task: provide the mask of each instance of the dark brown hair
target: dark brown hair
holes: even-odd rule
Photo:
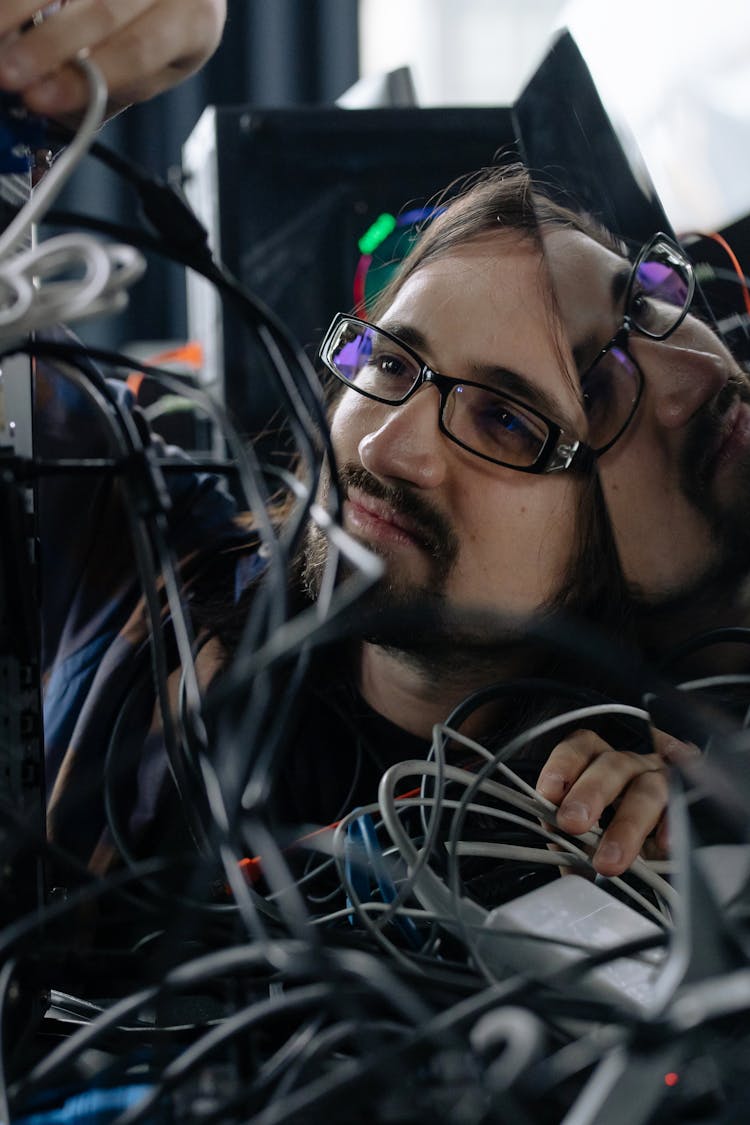
[[[544,264],[544,231],[552,227],[578,231],[616,253],[624,253],[620,242],[591,216],[560,204],[540,185],[534,182],[525,166],[517,164],[482,169],[453,184],[433,202],[438,214],[426,225],[393,278],[376,299],[371,312],[373,320],[384,314],[408,279],[428,263],[474,241],[511,234],[528,241],[540,252],[540,284],[549,304],[551,334],[557,345],[562,378],[570,378],[570,360],[565,344],[565,334],[551,277]],[[630,618],[630,603],[597,473],[593,468],[582,481],[578,508],[579,548],[568,575],[551,609],[566,608],[606,629],[622,634]],[[498,239],[498,253],[502,253],[502,242]]]
[[[432,212],[436,216],[428,221],[395,275],[377,298],[372,310],[378,316],[393,300],[407,279],[417,270],[430,261],[447,255],[454,249],[492,234],[512,233],[529,241],[543,254],[543,233],[549,226],[581,232],[616,253],[624,253],[621,243],[592,216],[557,202],[541,183],[533,181],[524,165],[516,163],[505,166],[481,169],[453,183],[433,200]]]
[[[433,201],[439,213],[426,225],[392,279],[377,298],[369,315],[374,321],[382,315],[411,276],[429,262],[449,255],[455,249],[488,236],[513,234],[529,242],[540,251],[540,284],[549,302],[551,333],[559,348],[561,376],[570,378],[570,365],[564,343],[564,332],[551,279],[544,265],[543,231],[550,226],[578,231],[620,254],[623,247],[589,215],[561,205],[535,183],[521,164],[512,165],[482,169],[451,185]],[[621,637],[629,632],[630,604],[596,470],[585,475],[580,483],[578,511],[578,550],[550,610],[565,609]],[[331,397],[332,407],[343,388],[336,382]],[[243,614],[229,611],[235,619]],[[291,512],[291,502],[285,512]]]

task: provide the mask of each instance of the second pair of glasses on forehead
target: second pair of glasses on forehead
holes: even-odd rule
[[[695,285],[692,266],[680,248],[666,234],[658,233],[643,247],[632,266],[625,294],[624,315],[619,329],[580,377],[588,426],[587,443],[575,439],[542,413],[515,396],[483,384],[454,378],[435,371],[409,346],[390,333],[356,317],[338,313],[329,328],[319,353],[324,364],[340,381],[372,400],[395,406],[405,403],[426,383],[434,384],[440,393],[439,425],[445,435],[468,451],[490,462],[525,472],[544,473],[574,468],[607,451],[624,432],[634,415],[643,390],[644,376],[627,349],[632,331],[656,340],[664,340],[681,324],[691,304]]]

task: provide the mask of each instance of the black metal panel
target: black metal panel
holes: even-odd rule
[[[382,211],[397,213],[410,206],[423,205],[456,178],[494,161],[498,153],[516,148],[510,109],[413,109],[343,110],[338,108],[258,109],[240,108],[217,109],[216,125],[219,171],[220,254],[227,265],[282,318],[302,344],[313,349],[335,311],[353,306],[352,283],[359,255],[357,241]],[[262,362],[232,313],[225,313],[224,329],[226,399],[243,429],[253,433],[264,427],[275,406],[274,389],[262,376]]]
[[[658,231],[674,233],[646,167],[637,149],[626,151],[606,111],[587,66],[572,36],[564,30],[555,42],[517,101],[513,113],[522,153],[531,173],[564,201],[588,210],[614,232],[637,247]],[[695,296],[708,320],[714,320],[709,305],[699,287]]]
[[[658,230],[671,232],[671,227],[648,174],[629,159],[604,107],[581,53],[570,33],[566,31],[561,33],[517,101],[514,113],[526,161],[530,169],[543,180],[550,181],[599,218],[611,230],[640,244]]]
[[[39,657],[40,627],[34,490],[14,472],[15,457],[31,457],[33,450],[33,380],[30,360],[21,355],[6,357],[0,364],[0,563],[0,928],[41,906],[45,895],[41,842],[45,832],[43,739]],[[30,154],[25,139],[35,137],[38,125],[18,109],[15,100],[0,98],[0,231],[5,230],[30,193]]]

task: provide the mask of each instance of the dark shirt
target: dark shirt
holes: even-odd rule
[[[44,479],[40,488],[39,513],[42,550],[44,705],[49,837],[101,875],[120,862],[119,841],[137,858],[191,845],[188,818],[176,797],[155,702],[148,622],[120,485],[107,478],[84,478],[61,474]],[[394,762],[427,757],[429,744],[394,725],[367,705],[356,688],[350,651],[341,644],[314,649],[307,672],[292,700],[279,693],[280,713],[272,712],[269,724],[283,723],[283,735],[269,764],[271,805],[265,811],[284,839],[292,839],[311,826],[333,824],[352,809],[376,801],[380,777]],[[194,602],[209,597],[215,584],[236,599],[262,581],[266,565],[255,534],[220,478],[191,471],[170,476],[169,538],[184,587]],[[43,458],[111,456],[111,442],[87,396],[55,371],[43,371],[40,377],[37,446]],[[179,460],[179,451],[161,449],[160,453]],[[523,772],[532,780],[538,770],[535,764]],[[401,791],[419,783],[408,778]]]

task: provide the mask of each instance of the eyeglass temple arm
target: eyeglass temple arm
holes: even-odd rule
[[[573,470],[584,473],[590,472],[595,462],[595,455],[591,447],[580,441],[576,440],[568,442],[560,442],[554,450],[548,463],[545,468],[545,473]]]

